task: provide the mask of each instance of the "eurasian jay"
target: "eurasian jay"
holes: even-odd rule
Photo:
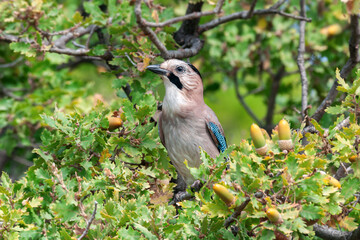
[[[164,62],[160,65],[151,65],[146,68],[149,70],[160,75],[164,82],[165,88],[165,95],[162,106],[162,112],[159,117],[158,123],[160,140],[167,150],[171,161],[174,166],[187,185],[191,185],[195,180],[186,166],[183,161],[187,160],[189,167],[198,167],[201,163],[199,146],[213,158],[217,156],[227,148],[227,145],[223,129],[217,117],[211,108],[206,105],[203,98],[203,86],[201,74],[193,65],[180,60],[171,59]]]

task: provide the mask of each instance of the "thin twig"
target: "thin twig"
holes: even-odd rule
[[[137,64],[132,60],[128,54],[129,53],[125,53],[125,55],[132,65],[136,68],[137,68]]]
[[[235,86],[234,86],[236,93],[236,95],[238,99],[246,111],[254,120],[257,124],[261,126],[263,125],[262,123],[250,108],[246,103],[238,88],[238,84],[237,73],[239,71],[235,71],[233,79],[234,83]]]
[[[94,201],[95,206],[94,209],[94,210],[91,217],[87,223],[87,224],[86,228],[82,234],[78,239],[79,240],[83,239],[87,234],[94,219],[95,219],[95,214],[96,216],[98,202],[96,201]]]
[[[305,110],[308,106],[308,81],[304,64],[305,43],[305,29],[306,21],[302,20],[300,21],[299,36],[299,43],[298,54],[297,63],[300,73],[302,89],[302,120],[304,120],[305,116]],[[300,0],[300,15],[306,19],[305,0]]]
[[[24,59],[22,56],[18,58],[12,62],[4,64],[0,64],[0,69],[3,68],[9,68],[14,67]]]
[[[250,201],[250,197],[246,197],[245,201],[242,204],[235,208],[235,209],[232,215],[225,220],[224,225],[225,228],[228,228],[230,225],[232,223],[239,217],[241,213],[245,208]]]
[[[351,36],[349,42],[349,48],[350,56],[348,60],[340,72],[340,76],[344,79],[346,79],[353,69],[356,66],[360,59],[359,54],[360,33],[359,22],[359,15],[351,15],[350,20]],[[325,109],[333,103],[336,98],[338,92],[337,87],[340,85],[336,79],[333,85],[325,99],[324,99],[315,112],[311,117],[317,121],[318,121],[322,118],[325,113]]]
[[[91,32],[90,30],[89,36],[86,42],[86,45],[85,45],[88,50],[89,48],[90,40],[92,36],[97,28],[97,26],[96,25],[92,25]]]
[[[222,24],[238,19],[247,19],[248,17],[249,11],[240,11],[242,12],[237,12],[229,15],[218,18],[206,23],[199,26],[198,33],[200,34],[206,31],[214,28],[221,24]],[[277,8],[273,8],[274,5],[268,9],[254,10],[252,16],[259,15],[280,15],[285,17],[294,19],[298,20],[302,20],[307,22],[311,22],[311,18],[308,18],[287,13],[277,9],[279,6]]]
[[[164,58],[168,56],[168,51],[164,45],[159,39],[153,30],[146,26],[144,20],[141,15],[141,4],[142,0],[136,0],[134,10],[137,23],[143,32],[148,36],[152,43],[154,43],[157,48],[160,52],[161,54]]]
[[[268,132],[271,132],[273,120],[274,113],[275,107],[276,97],[278,93],[280,85],[281,79],[284,77],[285,73],[285,66],[283,65],[281,65],[279,70],[277,72],[272,78],[273,82],[272,83],[272,88],[270,92],[270,95],[268,99],[268,104],[267,113],[265,119],[265,127]]]
[[[74,40],[73,39],[72,44],[76,47],[84,49],[88,49],[86,46],[78,43]]]
[[[148,22],[144,20],[144,24],[147,26],[152,27],[158,27],[163,28],[163,27],[171,25],[175,23],[180,22],[187,20],[190,20],[202,17],[202,16],[206,16],[210,15],[217,14],[220,12],[224,2],[224,0],[219,0],[217,3],[216,7],[211,11],[199,12],[193,12],[193,13],[178,17],[176,17],[160,23]]]
[[[252,3],[250,8],[248,12],[246,17],[249,18],[251,18],[253,15],[254,10],[257,2],[257,0],[254,0]]]

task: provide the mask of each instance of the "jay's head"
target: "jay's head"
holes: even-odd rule
[[[175,59],[171,59],[166,61],[159,65],[150,65],[146,68],[155,73],[160,75],[164,81],[165,87],[167,92],[171,92],[174,94],[180,94],[185,96],[198,95],[200,94],[202,98],[203,88],[202,79],[199,71],[192,65],[183,61]]]

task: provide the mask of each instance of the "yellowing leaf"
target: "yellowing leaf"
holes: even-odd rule
[[[149,67],[150,60],[152,60],[148,57],[145,57],[141,63],[140,61],[137,65],[137,69],[142,72],[143,71],[145,70],[148,65]]]
[[[336,72],[336,77],[340,85],[337,89],[340,91],[345,92],[347,92],[350,88],[350,87],[344,80],[340,75],[340,71],[337,67]]]
[[[157,10],[153,10],[152,13],[152,15],[151,15],[153,19],[157,22],[159,22],[159,18]]]
[[[340,226],[348,231],[354,231],[358,226],[359,225],[355,222],[355,218],[354,218],[347,216],[345,218],[340,221]]]

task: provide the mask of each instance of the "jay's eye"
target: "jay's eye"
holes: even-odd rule
[[[178,66],[177,68],[176,66],[176,71],[180,73],[184,72],[185,71],[184,67],[180,66]]]

